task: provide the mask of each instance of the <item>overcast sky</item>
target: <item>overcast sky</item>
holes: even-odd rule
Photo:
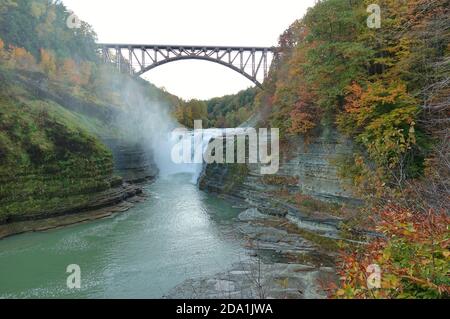
[[[294,20],[302,17],[315,0],[225,0],[221,1],[207,0],[168,0],[162,1],[142,0],[63,0],[64,4],[82,19],[92,25],[97,33],[100,42],[116,43],[202,45],[259,46],[273,46],[277,44],[278,37]],[[217,64],[205,61],[186,60],[169,63],[149,71],[142,76],[161,88],[165,87],[168,91],[185,99],[198,98],[205,99],[235,93],[254,84],[233,70]]]

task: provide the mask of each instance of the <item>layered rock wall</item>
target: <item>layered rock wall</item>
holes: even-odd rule
[[[341,220],[323,212],[306,212],[280,195],[281,193],[293,196],[297,194],[310,197],[323,202],[343,204],[352,206],[362,204],[345,186],[346,182],[338,176],[338,162],[341,157],[353,153],[351,141],[334,132],[330,137],[322,134],[307,141],[302,137],[291,138],[282,147],[279,172],[274,175],[260,175],[261,164],[211,164],[206,166],[199,182],[200,188],[207,191],[225,195],[243,203],[249,207],[256,207],[261,211],[269,215],[287,216],[303,226],[322,230],[326,232],[335,232]]]

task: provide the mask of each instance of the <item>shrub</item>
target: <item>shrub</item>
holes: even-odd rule
[[[407,209],[390,206],[375,215],[375,230],[385,236],[372,241],[366,246],[351,252],[343,250],[340,258],[339,269],[341,284],[339,288],[335,287],[332,297],[339,298],[448,298],[450,294],[449,260],[450,256],[449,246],[450,242],[450,217],[444,213],[438,214],[430,210],[427,214],[416,213]],[[367,267],[373,264],[379,265],[381,272],[380,289],[369,289],[367,283],[368,276]]]

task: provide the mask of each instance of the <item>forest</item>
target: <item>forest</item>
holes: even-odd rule
[[[255,106],[265,117],[264,125],[281,128],[284,137],[299,135],[310,136],[336,129],[354,142],[355,150],[352,157],[342,159],[340,175],[351,181],[351,186],[367,203],[360,215],[366,225],[383,234],[383,238],[374,240],[368,247],[353,248],[343,253],[340,265],[341,284],[331,295],[340,298],[440,297],[449,295],[449,195],[450,178],[449,143],[449,71],[450,3],[444,0],[378,1],[381,11],[381,28],[370,28],[366,22],[370,13],[366,10],[372,1],[327,0],[317,2],[302,19],[297,20],[280,37],[278,58],[272,67],[265,91],[259,92],[255,100]],[[375,260],[390,276],[383,276],[380,290],[367,289],[363,272]]]
[[[187,127],[193,128],[193,121],[199,119],[203,120],[205,127],[214,128],[229,128],[236,127],[247,121],[255,113],[254,103],[258,88],[249,88],[232,95],[228,95],[221,97],[217,97],[206,101],[202,101],[194,99],[189,101],[181,101],[176,107],[174,115],[180,123]]]

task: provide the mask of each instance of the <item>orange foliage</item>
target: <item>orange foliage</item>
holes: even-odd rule
[[[359,113],[361,110],[361,105],[360,101],[363,94],[363,90],[361,86],[357,83],[353,82],[347,89],[348,94],[345,100],[345,111],[348,113]]]
[[[307,53],[311,46],[311,44],[303,42],[292,54],[292,56],[288,62],[287,76],[287,81],[278,81],[277,88],[273,97],[273,102],[279,109],[277,116],[282,118],[285,117],[289,119],[288,123],[287,132],[291,134],[308,134],[315,128],[320,120],[321,113],[319,108],[316,103],[317,99],[313,85],[306,80],[306,76],[305,65],[307,61]],[[298,24],[295,31],[297,39],[291,45],[298,43],[300,39],[304,39],[309,33],[308,29],[303,24]],[[284,36],[292,36],[292,34],[288,33]]]
[[[337,124],[344,133],[356,136],[356,140],[366,147],[371,159],[375,160],[379,167],[396,168],[402,161],[403,156],[415,147],[416,141],[415,119],[420,111],[416,101],[407,91],[406,85],[399,80],[391,81],[378,81],[366,84],[368,88],[364,89],[358,84],[353,82],[347,89],[348,94],[345,99],[344,112],[338,115]]]
[[[306,134],[315,128],[320,119],[321,113],[319,108],[315,106],[314,102],[314,96],[311,92],[311,90],[308,90],[304,82],[299,89],[299,101],[294,105],[293,109],[290,113],[291,119],[291,125],[288,131],[293,134]]]
[[[32,70],[36,68],[36,63],[35,59],[32,54],[29,53],[26,49],[22,48],[15,47],[11,47],[10,61],[9,61],[12,66],[17,68],[22,69]]]
[[[389,206],[380,212],[375,214],[374,220],[377,225],[374,230],[385,237],[376,239],[359,251],[343,251],[340,258],[340,268],[339,273],[341,281],[340,289],[333,285],[334,291],[332,297],[341,298],[436,298],[450,296],[450,280],[448,276],[450,259],[449,249],[450,245],[450,218],[446,213],[436,214],[430,210],[427,214],[416,213],[406,209],[394,206]],[[381,271],[379,288],[369,288],[367,282],[369,274],[368,265],[378,265]]]
[[[2,39],[0,39],[0,60],[1,60],[5,59],[6,55],[6,53],[4,51],[4,41],[3,43]]]
[[[403,83],[387,83],[387,84],[379,82],[369,83],[365,91],[358,83],[354,82],[347,88],[347,95],[345,99],[345,104],[344,108],[346,112],[355,116],[356,123],[358,126],[362,126],[366,125],[366,121],[376,109],[385,106],[390,106],[391,110],[395,108],[414,104],[415,101],[408,95],[406,85]]]
[[[309,131],[315,127],[316,127],[316,123],[313,115],[307,112],[303,112],[301,111],[301,107],[298,107],[295,109],[290,113],[291,117],[291,126],[288,131],[293,134],[303,133],[304,134],[308,133]]]
[[[41,61],[39,65],[41,69],[44,73],[50,77],[54,76],[56,71],[56,64],[54,54],[44,49],[40,49],[41,57]]]
[[[81,78],[77,68],[77,65],[73,59],[65,59],[60,69],[59,70],[58,78],[62,80],[71,84],[78,85],[82,84],[81,83]]]

